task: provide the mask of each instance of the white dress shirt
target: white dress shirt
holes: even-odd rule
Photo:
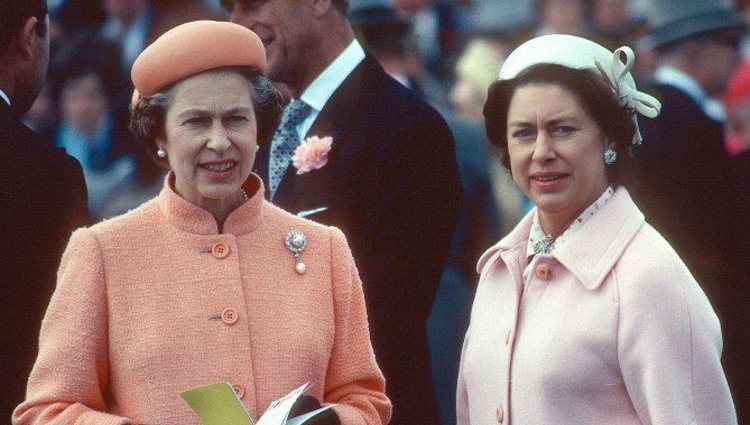
[[[1,89],[0,90],[0,98],[1,98],[9,105],[7,106],[11,106],[11,102],[10,99],[6,93]]]
[[[357,40],[353,40],[351,44],[321,73],[317,77],[304,91],[299,98],[311,107],[311,111],[307,117],[297,126],[297,131],[301,140],[303,139],[313,124],[315,120],[335,91],[359,64],[365,57],[365,53],[362,47]],[[318,135],[322,137],[326,135]]]

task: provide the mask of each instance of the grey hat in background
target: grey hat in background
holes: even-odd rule
[[[647,39],[648,43],[653,47],[660,48],[689,37],[720,30],[736,30],[741,31],[745,26],[745,22],[734,9],[730,0],[648,0],[643,2],[645,16],[651,31]]]
[[[399,16],[391,0],[349,0],[349,12],[348,16],[352,27],[356,28],[379,27],[401,27],[406,28],[410,25],[408,21]]]

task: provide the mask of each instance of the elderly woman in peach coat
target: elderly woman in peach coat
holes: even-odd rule
[[[629,71],[635,56],[626,46],[613,53],[595,43],[575,36],[551,35],[536,38],[518,47],[502,65],[499,80],[492,85],[485,108],[489,138],[502,150],[515,182],[536,206],[511,233],[481,256],[477,269],[481,273],[463,350],[457,396],[458,424],[567,425],[678,425],[729,425],[738,423],[721,362],[722,341],[720,325],[708,299],[677,254],[646,221],[622,184],[627,181],[631,143],[640,143],[635,112],[654,118],[661,108],[657,100],[637,90]]]
[[[312,384],[308,394],[321,403],[337,405],[308,423],[333,424],[387,424],[391,409],[369,339],[367,319],[360,278],[342,232],[291,215],[263,200],[263,182],[250,172],[255,157],[257,134],[272,132],[278,112],[277,92],[259,72],[265,67],[265,51],[259,38],[247,28],[224,22],[198,21],[170,30],[145,50],[133,66],[132,76],[137,91],[131,110],[131,126],[170,171],[159,197],[122,216],[74,233],[59,270],[57,287],[42,325],[39,354],[28,383],[27,398],[14,412],[13,424],[187,424],[199,421],[179,395],[184,390],[219,381],[228,381],[255,420],[272,402],[308,381]]]

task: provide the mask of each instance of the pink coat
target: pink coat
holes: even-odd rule
[[[625,189],[619,188],[612,198],[556,251],[533,257],[529,279],[524,283],[523,270],[527,266],[526,245],[533,216],[529,213],[515,229],[481,257],[478,266],[481,276],[464,345],[457,392],[458,425],[510,424],[514,425],[589,424],[730,425],[738,422],[720,361],[722,342],[719,321],[704,293],[669,244],[647,223]]]
[[[228,217],[221,235],[211,214],[181,199],[167,185],[157,198],[122,216],[75,233],[68,246],[58,276],[58,285],[42,325],[39,354],[28,384],[27,399],[14,411],[13,424],[199,424],[198,419],[179,395],[182,390],[218,381],[230,381],[255,420],[272,402],[308,380],[313,387],[307,392],[325,403],[339,403],[335,409],[344,424],[386,424],[392,408],[384,392],[384,381],[371,347],[362,288],[358,273],[342,232],[295,217],[264,201],[261,181],[252,175],[246,192],[256,194]],[[294,257],[283,243],[288,232],[297,229],[307,236],[307,247],[300,257],[308,268],[304,275],[296,273]]]

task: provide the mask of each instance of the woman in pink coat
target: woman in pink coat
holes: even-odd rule
[[[309,396],[324,404],[337,404],[308,424],[387,424],[392,409],[371,347],[361,281],[342,232],[290,215],[263,200],[263,182],[250,172],[257,147],[257,135],[271,132],[279,109],[276,91],[260,73],[267,63],[262,42],[251,30],[227,22],[199,21],[177,27],[163,35],[141,54],[131,71],[136,91],[131,109],[131,127],[170,172],[158,197],[122,216],[74,233],[59,270],[57,287],[42,325],[38,358],[29,379],[26,400],[14,411],[13,424],[199,424],[198,418],[180,396],[181,391],[219,381],[228,381],[254,420],[274,401],[309,381]]]
[[[502,67],[499,79],[491,88],[485,108],[489,138],[504,152],[504,160],[518,186],[536,205],[512,232],[484,254],[477,265],[481,276],[464,345],[457,394],[458,424],[465,425],[510,424],[514,425],[591,424],[730,425],[738,422],[720,361],[722,345],[720,324],[706,296],[669,244],[648,224],[622,184],[628,176],[631,143],[641,143],[635,112],[651,117],[658,115],[660,105],[654,98],[637,90],[629,71],[635,57],[626,46],[613,53],[590,41],[572,36],[554,35],[537,37],[514,50]]]

